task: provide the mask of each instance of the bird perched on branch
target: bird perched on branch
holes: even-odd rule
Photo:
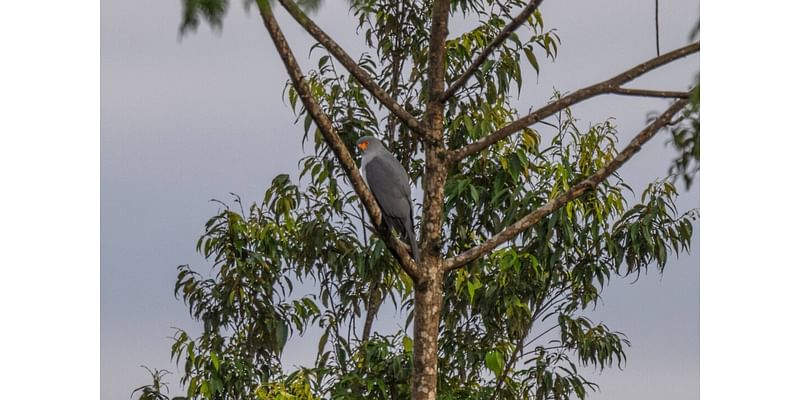
[[[362,164],[362,173],[382,212],[382,219],[390,229],[397,231],[410,246],[414,260],[419,262],[419,253],[414,229],[413,216],[413,203],[411,199],[411,193],[409,179],[407,173],[398,160],[384,146],[379,140],[373,137],[362,137],[357,142],[358,147],[363,153]]]

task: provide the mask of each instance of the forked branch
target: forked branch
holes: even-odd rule
[[[445,102],[457,92],[469,79],[494,51],[517,29],[532,15],[542,2],[544,0],[531,0],[528,4],[517,16],[513,18],[478,56],[465,71],[444,93],[441,97],[440,101]]]
[[[420,122],[404,108],[368,75],[366,71],[362,68],[329,36],[304,13],[293,0],[289,0],[278,0],[288,12],[315,40],[326,48],[368,92],[409,127],[414,132],[422,139],[427,139],[427,135]]]
[[[410,277],[416,282],[419,278],[417,266],[403,243],[392,235],[390,231],[381,224],[381,215],[379,206],[360,174],[358,168],[349,151],[336,131],[330,119],[314,98],[303,74],[275,18],[270,5],[267,1],[257,1],[258,6],[264,24],[285,66],[292,83],[305,107],[320,130],[327,144],[331,149],[342,167],[345,171],[355,191],[364,205],[376,230],[398,260],[401,266]]]
[[[482,138],[477,141],[460,148],[452,150],[449,157],[451,162],[456,162],[472,154],[479,152],[519,131],[568,107],[598,95],[614,93],[625,94],[632,94],[633,89],[620,89],[621,86],[656,68],[699,51],[701,43],[697,42],[649,60],[605,81],[580,89],[518,119]],[[638,95],[643,95],[643,91],[638,91]],[[671,97],[683,97],[681,96],[667,96]]]
[[[567,190],[537,209],[527,215],[484,242],[452,258],[445,260],[444,265],[445,270],[450,270],[458,268],[490,252],[501,244],[505,243],[573,200],[594,188],[617,170],[641,149],[642,145],[652,138],[660,129],[669,124],[674,115],[680,111],[688,103],[688,99],[681,99],[674,102],[670,107],[643,130],[610,162],[590,176]]]

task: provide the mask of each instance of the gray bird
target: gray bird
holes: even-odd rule
[[[413,206],[408,175],[398,160],[384,146],[379,140],[373,137],[362,137],[357,142],[358,147],[363,153],[362,164],[362,173],[381,210],[383,219],[389,228],[394,230],[401,234],[411,247],[413,258],[419,262],[419,253],[415,235],[413,220]]]

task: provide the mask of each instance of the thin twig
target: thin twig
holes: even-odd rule
[[[659,30],[660,32],[659,25],[659,0],[655,0],[655,22],[656,44],[657,56],[660,56],[660,47]]]
[[[542,2],[544,0],[531,0],[525,8],[504,27],[501,31],[494,39],[478,56],[458,79],[445,91],[440,100],[442,102],[444,102],[454,95],[457,90],[461,88],[478,69],[495,50],[517,29],[532,15]]]

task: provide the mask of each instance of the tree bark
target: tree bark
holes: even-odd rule
[[[422,277],[415,285],[414,324],[414,336],[411,399],[416,400],[435,400],[437,392],[438,360],[438,342],[439,326],[443,296],[443,279],[441,249],[441,229],[443,222],[444,186],[447,175],[447,150],[444,143],[444,104],[440,100],[444,90],[445,66],[445,44],[447,36],[450,4],[450,0],[436,0],[433,4],[431,17],[432,21],[428,61],[428,98],[425,115],[425,121],[430,141],[425,146],[425,162],[424,190],[422,223],[420,231],[421,247],[421,263],[418,271]]]
[[[428,84],[429,90],[426,108],[426,123],[432,141],[426,145],[425,151],[426,165],[424,182],[423,217],[420,237],[422,244],[422,251],[423,257],[427,255],[428,261],[439,258],[441,243],[441,233],[444,185],[447,173],[446,168],[446,162],[447,150],[444,144],[443,133],[444,104],[439,100],[444,90],[444,74],[445,42],[448,30],[449,0],[439,0],[433,3],[433,9],[428,72]],[[429,270],[439,265],[428,265]]]
[[[437,391],[438,363],[438,342],[439,326],[443,296],[443,280],[438,263],[428,270],[425,279],[415,286],[414,326],[413,333],[414,337],[413,348],[412,400],[435,400]]]

